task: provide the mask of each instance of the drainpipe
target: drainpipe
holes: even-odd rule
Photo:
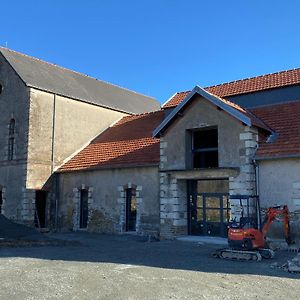
[[[255,190],[257,198],[257,203],[258,223],[258,227],[260,230],[262,225],[261,218],[261,210],[260,206],[259,189],[259,165],[255,159],[256,152],[258,148],[258,146],[257,146],[254,154],[252,159],[255,170]]]

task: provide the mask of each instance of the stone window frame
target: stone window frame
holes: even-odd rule
[[[82,185],[73,189],[73,203],[74,207],[73,214],[73,230],[76,231],[84,231],[88,230],[89,226],[89,223],[91,219],[92,214],[92,210],[94,202],[94,200],[92,196],[93,191],[93,187],[82,184]],[[81,191],[83,190],[87,190],[88,192],[88,216],[87,227],[85,228],[80,228],[80,199]]]
[[[140,224],[141,226],[141,206],[143,201],[142,192],[142,186],[136,185],[129,182],[127,184],[120,186],[118,186],[119,196],[118,201],[120,212],[119,225],[119,229],[120,233],[126,233],[126,190],[130,188],[134,188],[136,193],[136,234],[141,233]]]
[[[5,215],[5,211],[6,195],[6,188],[4,186],[0,185],[0,191],[2,198],[2,204],[0,206],[1,206],[0,210],[0,214]]]

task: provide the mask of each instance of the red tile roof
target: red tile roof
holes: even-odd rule
[[[76,155],[59,169],[58,172],[101,168],[124,167],[129,167],[151,165],[158,165],[160,160],[159,153],[159,139],[151,137],[153,130],[162,122],[164,115],[163,110],[151,113],[124,117],[113,126],[109,128],[92,141],[89,145]]]
[[[270,127],[276,132],[277,136],[276,140],[272,143],[264,143],[259,146],[257,153],[257,158],[270,157],[280,157],[285,156],[300,155],[300,101],[287,103],[268,106],[257,108],[251,110],[255,115],[261,119]]]
[[[255,77],[246,79],[239,80],[218,85],[207,87],[204,89],[210,92],[221,97],[225,97],[248,93],[258,91],[281,87],[300,84],[300,68],[297,69],[289,70]],[[176,106],[187,96],[190,91],[183,91],[175,94],[162,108],[168,108]]]

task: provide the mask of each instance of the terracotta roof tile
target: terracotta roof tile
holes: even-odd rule
[[[159,164],[159,139],[155,138],[152,138],[152,132],[162,121],[164,117],[164,111],[158,111],[156,112],[124,117],[113,126],[109,128],[92,141],[89,145],[76,155],[59,169],[58,172],[102,168],[134,166],[150,165]]]
[[[268,106],[257,108],[251,110],[256,116],[262,120],[271,128],[277,133],[277,137],[273,143],[262,143],[258,149],[257,153],[257,157],[275,157],[295,155],[300,155],[300,101],[287,103]]]
[[[226,97],[231,96],[269,89],[286,86],[300,84],[300,68],[294,69],[255,77],[226,83],[218,85],[207,87],[204,89],[210,92],[221,97]],[[186,91],[175,94],[162,108],[168,108],[176,106],[187,96],[190,91]]]

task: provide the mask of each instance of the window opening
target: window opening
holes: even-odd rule
[[[134,188],[129,188],[127,189],[126,190],[126,231],[136,231],[136,218],[137,212],[136,207],[137,209],[136,196],[136,189]]]
[[[88,220],[88,190],[86,189],[81,189],[80,192],[80,220],[79,227],[82,228],[87,228]]]
[[[193,132],[193,141],[192,145],[193,161],[193,168],[211,168],[218,167],[218,132],[216,127],[212,129],[198,130]]]
[[[14,156],[14,152],[15,136],[15,120],[13,119],[11,119],[9,125],[9,129],[8,146],[8,160],[13,160]]]

